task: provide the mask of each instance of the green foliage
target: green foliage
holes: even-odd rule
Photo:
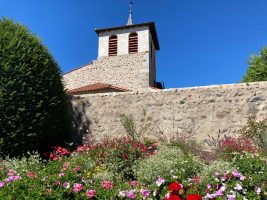
[[[123,126],[124,127],[127,134],[134,139],[139,139],[140,136],[138,134],[136,128],[135,122],[132,116],[124,114],[120,114],[120,119]]]
[[[93,149],[91,149],[89,153],[94,160],[99,163],[105,164],[113,173],[120,173],[123,179],[127,180],[134,179],[133,167],[137,160],[141,160],[148,156],[149,153],[152,153],[149,148],[146,147],[143,143],[136,141],[129,137],[124,137],[122,138],[116,138],[112,140],[108,139],[102,141],[101,145],[98,146]]]
[[[243,77],[242,82],[250,82],[263,81],[267,81],[267,48],[263,48],[260,52],[260,54],[258,55],[253,55],[248,62],[250,66],[249,67],[247,70],[246,75]]]
[[[234,168],[231,164],[232,163],[220,160],[216,160],[218,161],[214,161],[208,165],[207,164],[199,174],[199,176],[204,178],[207,177],[212,177],[216,174],[222,174],[228,170],[233,172]]]
[[[146,117],[146,111],[144,108],[142,115],[141,122],[143,123],[140,129],[137,129],[135,121],[132,116],[133,115],[128,115],[123,113],[119,115],[121,123],[123,126],[127,134],[134,140],[139,140],[144,136],[145,132],[149,129],[151,125],[148,121]]]
[[[16,156],[24,154],[28,151],[32,151],[37,150],[41,152],[46,151],[53,145],[63,145],[68,138],[72,128],[68,102],[61,79],[61,73],[56,62],[49,53],[47,48],[43,46],[39,39],[30,32],[26,27],[7,19],[2,19],[0,22],[0,157],[5,155]]]
[[[244,154],[235,154],[235,156],[232,162],[232,165],[236,167],[239,171],[251,180],[246,180],[248,185],[252,187],[256,186],[261,187],[267,192],[267,163],[266,159],[265,159],[259,155],[255,154],[246,153]]]
[[[175,139],[177,140],[169,141],[171,142],[166,145],[171,146],[179,148],[184,154],[186,156],[199,154],[199,149],[201,149],[201,144],[200,144],[196,141],[192,139]]]
[[[136,168],[136,176],[139,181],[146,184],[150,184],[156,181],[157,177],[161,177],[167,179],[168,179],[173,175],[177,176],[181,179],[184,179],[195,176],[199,172],[203,165],[200,160],[193,156],[187,156],[185,157],[183,153],[180,149],[176,147],[172,147],[162,146],[159,150],[156,155],[153,156],[139,162]]]
[[[244,128],[240,130],[240,133],[245,137],[252,140],[257,146],[258,147],[263,150],[263,151],[267,156],[267,118],[263,119],[264,120],[257,121],[257,117],[253,116],[249,118],[247,124]]]

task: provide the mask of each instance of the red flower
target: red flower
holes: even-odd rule
[[[187,194],[186,200],[202,200],[202,196],[198,194],[189,194],[188,196]]]
[[[169,197],[165,197],[164,200],[182,200],[179,196],[175,195],[172,195],[172,193]]]
[[[183,187],[180,183],[174,182],[170,184],[168,188],[169,190],[175,193],[179,193],[180,190],[184,188]]]

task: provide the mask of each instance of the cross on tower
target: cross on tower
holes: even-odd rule
[[[129,16],[128,20],[127,25],[133,25],[132,14],[132,10],[133,2],[134,1],[130,0],[129,7],[130,8],[129,11]]]

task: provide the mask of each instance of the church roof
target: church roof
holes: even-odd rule
[[[67,91],[67,93],[72,95],[79,94],[85,94],[87,93],[100,91],[107,90],[111,90],[115,91],[114,90],[118,92],[123,92],[130,91],[130,90],[122,88],[117,87],[109,84],[95,83],[97,84],[92,84],[78,88],[70,90]]]
[[[107,28],[95,29],[95,31],[98,35],[103,32],[106,32],[115,30],[128,29],[132,28],[145,26],[149,26],[149,27],[152,37],[156,50],[160,50],[160,48],[157,34],[155,24],[154,22],[149,22],[145,23],[137,24],[122,26]]]

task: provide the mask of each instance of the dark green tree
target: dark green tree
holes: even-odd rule
[[[250,82],[263,81],[267,81],[267,48],[263,48],[260,52],[260,54],[258,55],[254,55],[250,58],[249,63],[249,67],[247,70],[246,74],[243,78],[241,82]]]
[[[62,145],[68,140],[72,130],[71,117],[71,113],[69,107],[68,99],[63,87],[61,72],[56,62],[38,38],[34,35],[24,26],[7,19],[0,19],[0,157],[8,154],[11,156],[19,156],[28,151],[33,151],[37,150],[41,153],[47,151],[51,146]]]

